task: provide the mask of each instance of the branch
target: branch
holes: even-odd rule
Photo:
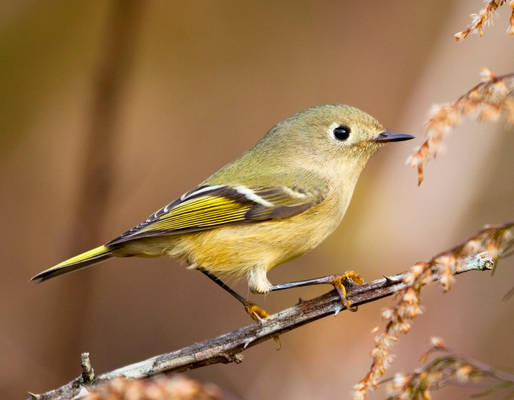
[[[145,378],[164,373],[178,372],[218,363],[242,362],[242,351],[275,337],[281,334],[330,315],[335,315],[345,309],[336,291],[332,291],[307,301],[301,300],[295,305],[270,316],[264,320],[173,352],[163,354],[96,376],[93,382],[87,384],[82,377],[77,377],[66,385],[40,395],[31,394],[32,398],[40,400],[70,399],[80,394],[85,394],[90,389],[117,377],[134,378]],[[459,274],[470,271],[492,270],[498,258],[513,245],[514,222],[486,228],[462,244],[436,256],[433,260],[452,254],[456,261],[454,273]],[[393,276],[381,278],[365,284],[351,287],[347,296],[353,306],[359,306],[408,289],[412,283],[409,280],[411,273],[407,271]],[[439,280],[441,276],[434,272],[429,279],[433,281]],[[471,255],[463,250],[473,248]]]

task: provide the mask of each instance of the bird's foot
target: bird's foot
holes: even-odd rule
[[[266,311],[255,304],[247,301],[244,305],[245,311],[249,314],[251,318],[258,322],[261,322],[265,319],[269,317],[269,315]],[[280,350],[281,348],[281,344],[279,336],[278,335],[272,337],[274,341],[276,344],[276,350]]]
[[[269,317],[269,315],[266,311],[255,304],[247,301],[246,300],[243,304],[246,312],[250,315],[250,317],[256,321],[261,322],[268,317]]]
[[[357,307],[352,305],[347,296],[347,286],[350,287],[355,284],[361,285],[365,282],[357,272],[350,271],[338,276],[335,276],[331,283],[337,291],[340,297],[342,303],[348,310],[353,312],[357,311]]]

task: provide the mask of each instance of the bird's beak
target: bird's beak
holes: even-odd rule
[[[381,143],[394,142],[408,140],[415,138],[414,136],[408,134],[392,133],[387,132],[383,132],[379,134],[377,138],[373,140],[374,142]]]

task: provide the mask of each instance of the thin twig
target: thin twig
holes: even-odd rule
[[[92,366],[89,352],[85,352],[81,354],[82,381],[85,383],[89,383],[93,381],[95,376],[93,367]]]
[[[310,300],[302,301],[295,305],[270,316],[263,321],[249,325],[206,341],[194,344],[176,351],[159,355],[97,376],[92,384],[84,385],[80,376],[63,386],[38,396],[40,400],[69,399],[74,398],[80,392],[85,393],[85,388],[89,389],[117,377],[136,378],[145,378],[164,373],[179,372],[212,364],[221,363],[242,362],[242,357],[241,353],[248,348],[306,324],[328,316],[336,314],[346,309],[341,303],[339,295],[334,290]],[[411,272],[407,271],[402,273],[373,281],[362,285],[352,287],[348,294],[348,298],[354,306],[362,305],[396,293],[406,288],[409,284],[406,276]],[[482,271],[492,269],[499,255],[496,247],[491,249],[491,254],[484,252],[466,256],[455,270],[455,274],[476,270]],[[513,223],[483,229],[478,235],[483,235],[490,231],[492,236],[500,229],[512,231]],[[437,280],[439,275],[433,274],[432,279]],[[465,243],[454,248],[460,248],[469,242]]]

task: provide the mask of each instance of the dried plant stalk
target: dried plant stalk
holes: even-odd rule
[[[394,307],[386,309],[382,312],[382,318],[387,321],[384,331],[374,338],[374,347],[371,353],[372,359],[372,364],[369,371],[363,379],[355,386],[354,400],[362,400],[366,398],[368,390],[376,388],[380,378],[386,371],[393,360],[390,350],[393,343],[397,341],[401,333],[407,334],[411,327],[412,320],[422,312],[420,305],[420,294],[423,287],[432,282],[438,282],[445,291],[449,290],[454,282],[454,274],[458,274],[464,264],[468,261],[470,256],[480,254],[490,257],[494,266],[500,256],[506,253],[514,244],[514,222],[502,225],[487,227],[465,242],[449,250],[439,254],[427,262],[420,262],[411,267],[408,273],[404,276],[403,281],[407,286],[395,295],[400,299]]]
[[[417,168],[418,174],[418,186],[423,182],[423,165],[431,158],[435,158],[440,150],[444,135],[460,124],[462,117],[468,117],[483,121],[497,120],[502,113],[509,125],[514,125],[514,73],[496,77],[490,69],[483,68],[481,72],[482,81],[454,102],[444,104],[434,105],[430,113],[426,126],[426,139],[423,143],[407,160],[408,165]]]
[[[472,22],[465,30],[455,33],[454,36],[457,41],[464,39],[471,33],[479,33],[482,37],[484,27],[492,23],[492,18],[499,7],[505,5],[508,0],[491,0],[486,2],[483,8],[478,11],[480,12],[471,14]],[[514,0],[510,0],[509,5],[512,10],[509,22],[508,34],[514,35]]]
[[[96,388],[83,397],[84,400],[220,400],[226,398],[218,387],[212,384],[202,384],[184,376],[177,376],[169,378],[162,376],[150,379],[142,380],[118,378]]]
[[[387,384],[387,389],[390,396],[387,400],[420,399],[431,399],[430,391],[438,389],[453,383],[462,384],[471,384],[488,379],[493,380],[488,390],[475,396],[491,394],[506,394],[505,398],[511,398],[514,394],[514,375],[496,370],[486,364],[457,353],[445,346],[443,340],[431,337],[432,347],[420,357],[422,361],[426,361],[429,356],[434,353],[444,353],[444,356],[436,358],[420,369],[408,374],[398,373],[392,378],[381,382]]]

